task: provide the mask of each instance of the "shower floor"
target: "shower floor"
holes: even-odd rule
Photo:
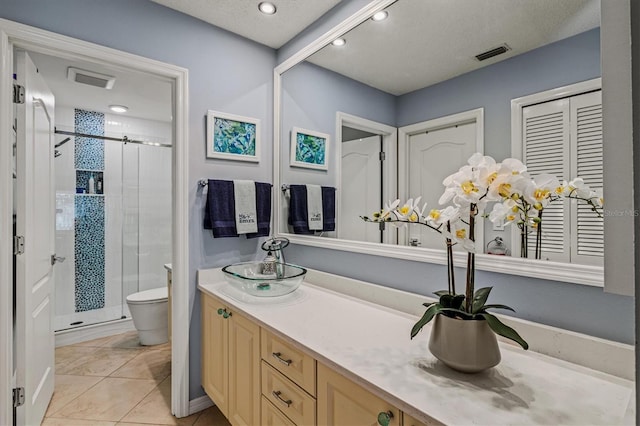
[[[65,315],[57,315],[54,319],[54,330],[58,331],[76,328],[84,326],[122,319],[123,315],[130,319],[130,314],[127,304],[122,305],[116,305],[111,307],[81,312],[76,312]]]

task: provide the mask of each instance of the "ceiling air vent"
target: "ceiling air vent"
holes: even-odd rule
[[[485,52],[479,54],[475,56],[478,61],[482,61],[496,56],[505,53],[511,49],[506,43],[495,48],[489,50]]]
[[[115,82],[115,77],[108,75],[95,72],[91,71],[84,70],[72,67],[68,67],[68,73],[67,78],[71,81],[75,82],[89,85],[106,89],[112,89]]]

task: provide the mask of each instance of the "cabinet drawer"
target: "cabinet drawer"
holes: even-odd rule
[[[315,399],[309,395],[303,390],[272,367],[267,363],[263,361],[262,364],[261,385],[262,393],[268,400],[297,425],[315,425],[316,405]]]
[[[261,425],[264,426],[297,426],[283,414],[270,402],[265,398],[267,397],[262,396],[261,401]]]
[[[261,329],[261,358],[304,389],[310,394],[316,396],[316,361],[312,358],[266,330]]]
[[[426,421],[426,423],[418,420],[411,416],[405,413],[403,413],[403,426],[443,426],[443,424],[435,420],[430,420]]]

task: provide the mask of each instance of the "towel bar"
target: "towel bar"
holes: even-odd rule
[[[290,189],[290,186],[287,184],[283,184],[281,185],[281,189],[284,193],[285,192]]]
[[[199,186],[204,187],[208,185],[208,180],[206,179],[200,179],[198,182]]]

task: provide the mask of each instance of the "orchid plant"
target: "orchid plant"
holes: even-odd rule
[[[466,320],[485,320],[495,333],[516,342],[527,350],[529,344],[516,332],[486,310],[495,308],[514,310],[506,305],[486,304],[492,287],[486,287],[475,290],[475,226],[478,218],[488,216],[493,223],[515,223],[520,227],[523,238],[523,249],[526,256],[528,229],[536,229],[536,257],[539,258],[541,247],[542,212],[551,202],[565,198],[572,198],[584,201],[599,215],[603,203],[602,194],[592,190],[579,178],[560,183],[553,175],[544,174],[531,179],[524,164],[519,160],[510,158],[498,163],[491,157],[476,153],[455,173],[447,177],[443,182],[445,189],[439,201],[443,208],[433,208],[427,212],[427,204],[420,205],[421,197],[411,199],[402,204],[397,200],[387,203],[381,211],[374,212],[371,218],[362,215],[364,221],[380,223],[383,230],[384,224],[418,224],[429,228],[443,235],[446,244],[448,272],[448,289],[436,292],[439,302],[423,304],[427,309],[411,331],[411,339],[438,314]],[[467,252],[465,294],[457,294],[455,286],[453,247],[459,243]],[[489,215],[483,213],[490,203],[495,203]]]

